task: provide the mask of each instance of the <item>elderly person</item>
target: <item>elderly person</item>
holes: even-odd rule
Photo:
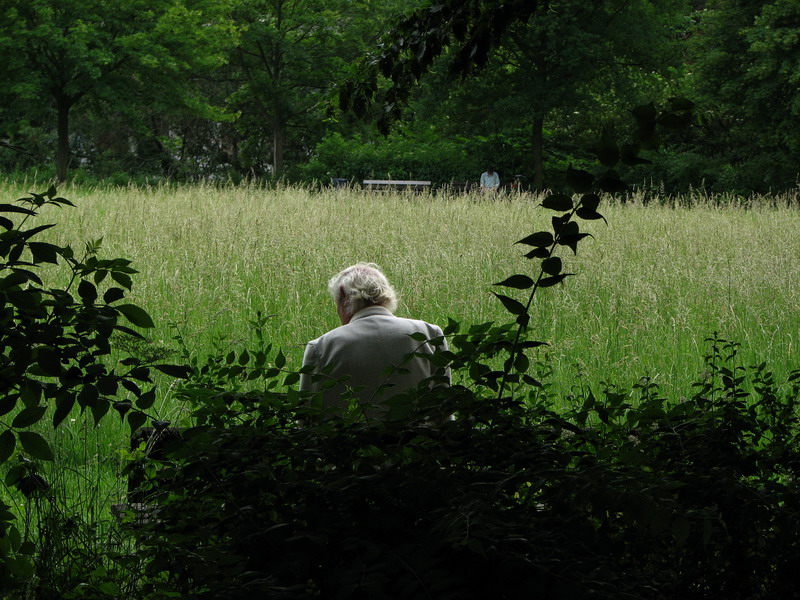
[[[449,383],[450,376],[449,369],[438,369],[427,359],[414,353],[431,354],[438,349],[448,349],[441,329],[437,326],[423,321],[397,317],[393,314],[397,306],[396,292],[380,269],[374,263],[359,263],[343,270],[329,281],[328,290],[335,303],[341,325],[307,344],[302,366],[312,365],[313,369],[301,375],[300,390],[322,392],[325,407],[343,406],[342,395],[350,391],[358,400],[366,414],[374,418],[386,411],[380,406],[383,401],[401,392],[417,387],[422,380],[436,376],[430,383]],[[330,388],[326,383],[333,380],[337,383]]]

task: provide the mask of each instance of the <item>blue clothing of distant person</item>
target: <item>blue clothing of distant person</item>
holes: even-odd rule
[[[480,180],[480,187],[482,191],[494,191],[498,189],[500,185],[500,179],[498,174],[490,167],[486,172],[482,173]]]

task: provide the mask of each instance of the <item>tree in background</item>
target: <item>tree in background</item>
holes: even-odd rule
[[[296,154],[305,158],[321,136],[329,90],[345,77],[347,66],[362,54],[368,45],[374,43],[383,19],[389,14],[405,5],[393,0],[239,0],[233,13],[243,35],[231,58],[231,75],[236,87],[228,97],[229,106],[240,114],[236,127],[253,162],[258,155],[271,154],[270,169],[275,176],[285,171],[285,154],[288,147],[294,147]]]
[[[678,35],[685,23],[688,7],[682,0],[654,4],[645,0],[608,0],[598,3],[563,0],[545,3],[509,3],[495,2],[447,3],[418,10],[386,35],[379,55],[362,63],[361,84],[344,90],[343,104],[365,114],[368,103],[375,101],[380,107],[375,117],[383,130],[401,116],[401,107],[409,102],[414,83],[427,74],[437,58],[443,55],[452,80],[478,74],[473,82],[454,90],[439,117],[449,112],[455,121],[464,121],[463,115],[472,115],[468,127],[485,135],[485,123],[498,121],[491,113],[497,111],[512,129],[529,131],[535,186],[541,188],[544,182],[543,154],[543,131],[545,120],[557,110],[567,114],[592,106],[607,105],[622,93],[634,97],[636,87],[645,85],[670,67],[679,65]],[[381,87],[379,73],[389,81],[388,87]],[[438,91],[446,89],[440,80]]]
[[[703,155],[717,159],[737,172],[736,181],[745,188],[766,190],[774,186],[789,184],[795,179],[800,158],[800,34],[800,4],[791,0],[778,0],[757,3],[744,0],[714,0],[697,12],[697,27],[689,41],[690,69],[686,93],[696,97],[705,114],[703,126],[698,136],[692,140],[693,148]]]
[[[8,66],[9,91],[16,97],[16,111],[42,118],[43,98],[50,98],[57,126],[57,175],[60,180],[66,179],[70,158],[70,120],[73,108],[89,99],[104,102],[122,112],[138,98],[158,107],[168,102],[191,111],[203,112],[209,108],[201,94],[189,83],[193,74],[220,66],[224,51],[235,39],[234,30],[224,13],[225,3],[204,0],[190,3],[180,0],[111,0],[100,2],[89,0],[7,0],[0,14],[0,60]],[[138,111],[128,111],[129,115],[146,113],[140,103]]]

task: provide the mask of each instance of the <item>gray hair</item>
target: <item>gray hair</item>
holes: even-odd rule
[[[328,284],[328,291],[337,305],[343,300],[346,311],[351,315],[368,306],[376,305],[385,307],[393,313],[397,307],[397,297],[394,289],[376,264],[360,262],[345,269],[333,277]]]

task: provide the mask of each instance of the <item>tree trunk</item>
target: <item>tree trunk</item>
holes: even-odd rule
[[[285,140],[285,124],[283,121],[283,116],[279,108],[276,107],[273,124],[273,177],[279,177],[283,170],[283,159]]]
[[[66,181],[70,159],[69,132],[69,114],[72,104],[68,98],[62,96],[56,98],[57,118],[57,153],[56,160],[57,178],[60,183]]]
[[[533,182],[535,190],[541,191],[544,186],[543,151],[543,116],[537,114],[534,119],[532,135],[533,155],[534,178]]]

